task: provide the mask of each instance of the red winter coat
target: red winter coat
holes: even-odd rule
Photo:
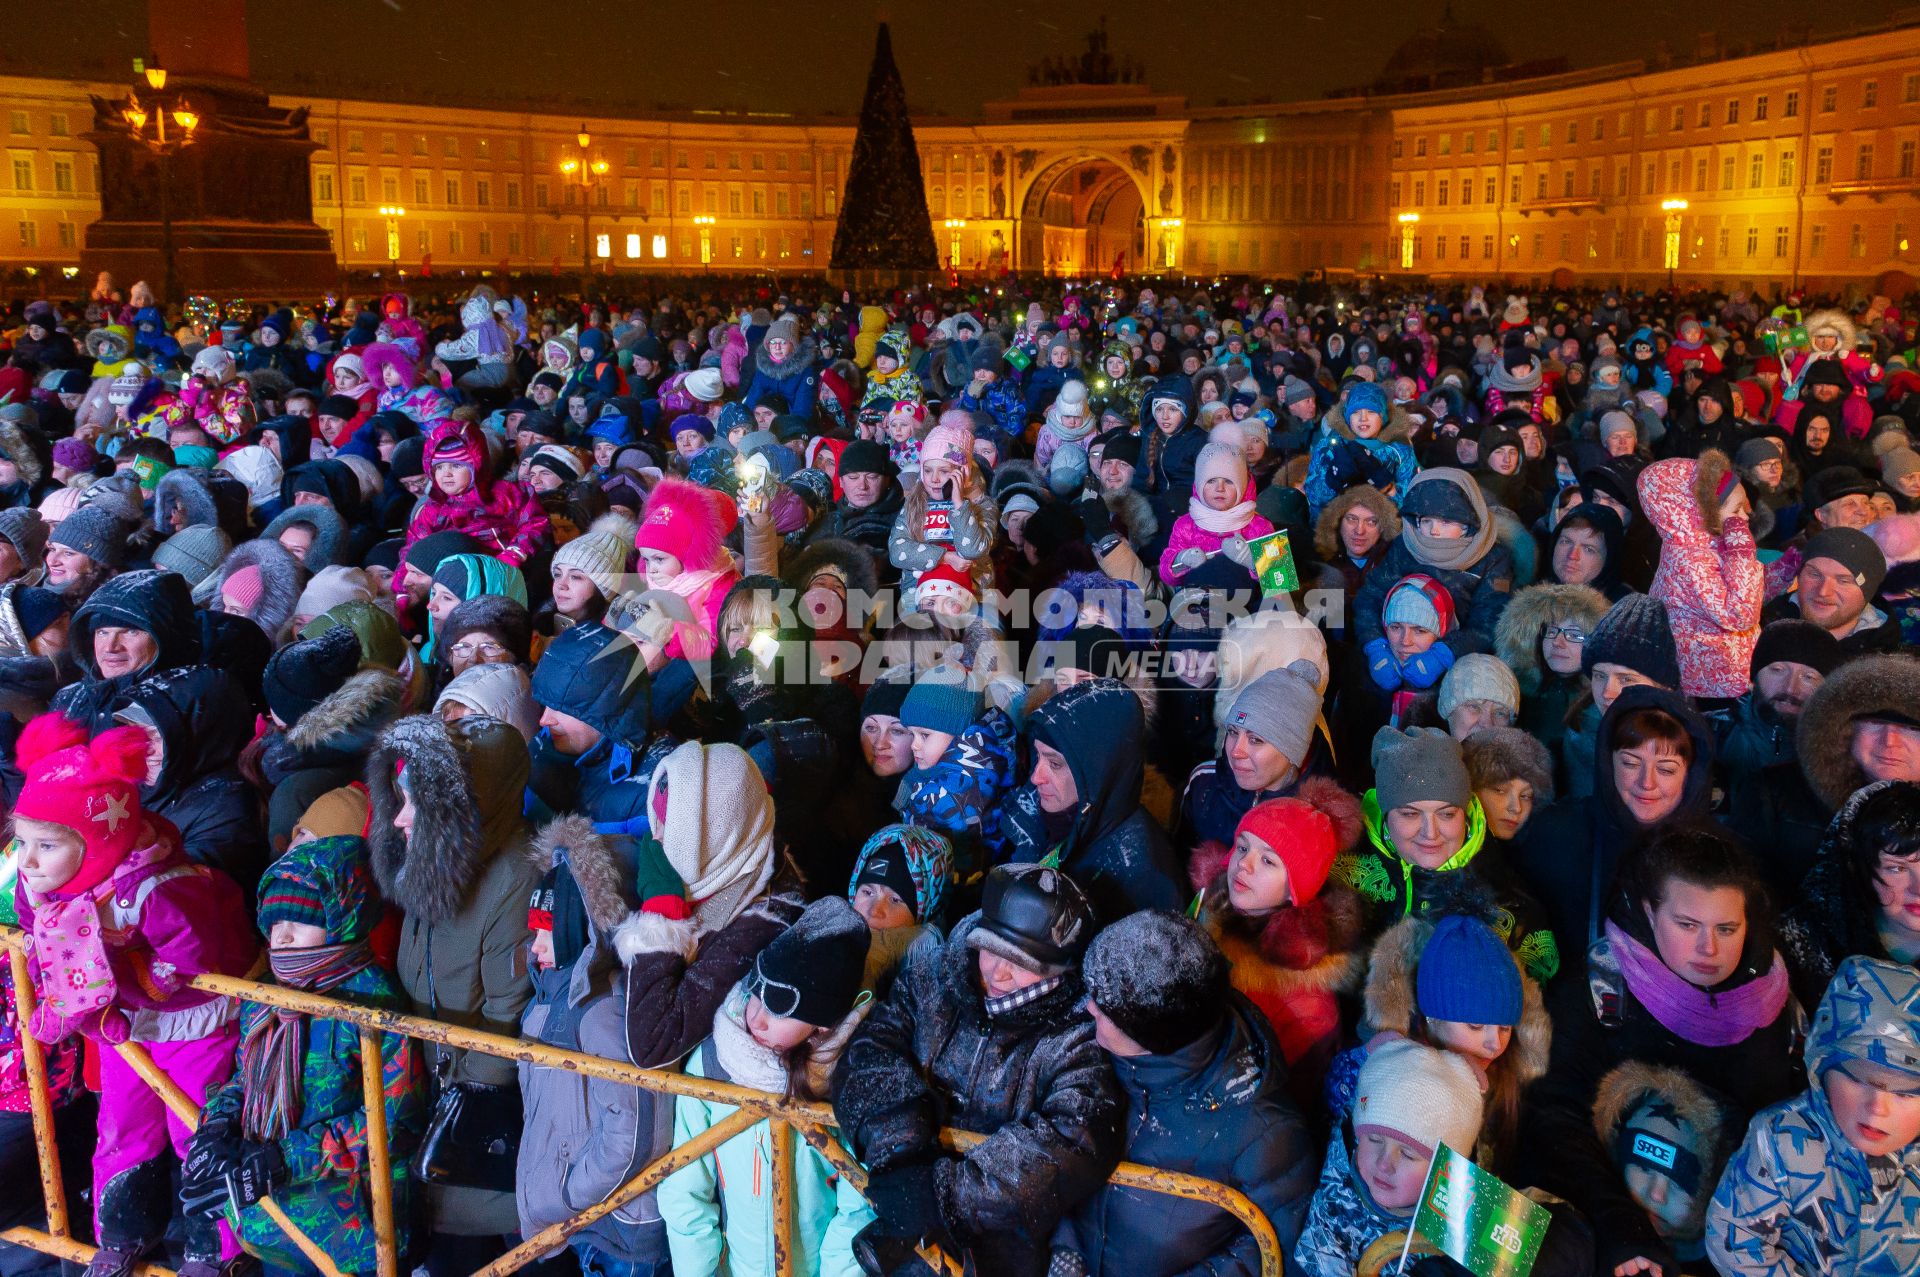
[[[1288,1088],[1305,1112],[1314,1111],[1327,1069],[1341,1045],[1342,997],[1356,997],[1366,977],[1363,912],[1352,890],[1330,879],[1316,898],[1302,906],[1287,906],[1271,914],[1255,936],[1249,929],[1253,920],[1233,913],[1221,893],[1204,894],[1199,919],[1219,945],[1229,963],[1231,985],[1256,1005],[1270,1022],[1283,1049],[1289,1072]],[[1189,879],[1203,893],[1226,872],[1230,849],[1226,844],[1207,841],[1190,854]]]
[[[1678,653],[1682,693],[1691,697],[1739,697],[1750,688],[1749,665],[1759,634],[1764,572],[1756,557],[1755,541],[1746,518],[1720,519],[1719,484],[1731,467],[1725,454],[1709,449],[1697,460],[1676,458],[1655,462],[1642,471],[1637,483],[1643,509],[1663,540],[1660,562],[1648,593],[1665,604]]]
[[[473,469],[474,481],[465,491],[450,499],[432,482],[409,522],[395,577],[404,576],[407,556],[414,544],[425,536],[450,528],[478,538],[492,555],[518,568],[540,548],[549,531],[549,520],[535,493],[525,483],[493,479],[481,428],[476,422],[448,420],[435,423],[428,433],[422,462],[430,476],[435,460],[447,461],[450,454],[438,451],[443,440],[456,439],[461,447],[450,456]]]

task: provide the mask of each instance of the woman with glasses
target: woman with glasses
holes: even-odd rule
[[[1521,693],[1520,710],[1514,724],[1535,738],[1558,760],[1570,713],[1588,692],[1588,680],[1581,667],[1586,640],[1608,608],[1608,600],[1588,585],[1543,583],[1518,590],[1502,616],[1495,634],[1495,653],[1514,671]],[[1564,789],[1565,775],[1557,775],[1555,789]]]

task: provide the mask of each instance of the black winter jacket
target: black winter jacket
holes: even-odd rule
[[[1275,1226],[1284,1254],[1291,1256],[1317,1182],[1318,1159],[1315,1141],[1287,1092],[1285,1059],[1266,1019],[1242,995],[1232,993],[1223,1024],[1196,1043],[1172,1055],[1114,1059],[1114,1067],[1127,1101],[1125,1160],[1213,1180],[1245,1192]],[[1108,1185],[1063,1224],[1055,1243],[1081,1256],[1091,1277],[1167,1277],[1196,1272],[1222,1277],[1260,1273],[1259,1249],[1251,1234],[1232,1216],[1215,1207],[1162,1194]]]
[[[1188,901],[1183,866],[1161,826],[1140,804],[1143,779],[1144,712],[1138,694],[1118,680],[1102,678],[1078,684],[1048,699],[1031,713],[1028,726],[1033,740],[1058,750],[1067,760],[1079,797],[1072,811],[1051,816],[1042,811],[1031,783],[1012,791],[1001,810],[1010,850],[1007,860],[1036,863],[1058,848],[1058,864],[1085,892],[1103,926],[1142,908],[1181,910]]]
[[[1035,1277],[1048,1269],[1051,1237],[1062,1216],[1096,1191],[1120,1159],[1123,1107],[1107,1053],[1097,1045],[1077,973],[1035,1001],[993,1018],[985,1012],[975,950],[965,943],[979,916],[965,918],[942,948],[909,965],[851,1040],[833,1081],[835,1119],[864,1164],[878,1172],[938,1156],[936,1179],[942,1220],[982,1273]],[[937,1134],[944,1124],[975,1131],[989,1138],[960,1157],[941,1157]]]

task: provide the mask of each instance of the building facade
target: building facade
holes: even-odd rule
[[[1726,287],[1907,290],[1920,213],[1920,24],[1749,51],[1702,50],[1683,62],[1507,74],[1482,62],[1447,86],[1442,74],[1321,100],[1200,108],[1124,76],[1056,74],[971,118],[915,121],[928,211],[943,261],[964,273],[1362,275],[1642,285],[1675,280]],[[825,270],[854,136],[851,120],[720,112],[643,118],[579,117],[274,94],[274,105],[309,109],[313,214],[345,271],[447,275],[513,272],[817,273]],[[0,174],[0,268],[34,274],[74,273],[100,198],[90,96],[124,97],[127,85],[0,76],[8,164]],[[1460,28],[1426,31],[1388,66],[1428,65],[1437,49],[1488,42]]]

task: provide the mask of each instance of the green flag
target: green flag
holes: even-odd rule
[[[1299,589],[1298,574],[1288,535],[1285,531],[1277,531],[1248,542],[1254,571],[1264,594],[1270,595]]]
[[[1529,1277],[1551,1218],[1547,1210],[1472,1162],[1467,1156],[1442,1144],[1434,1155],[1409,1236],[1417,1233],[1478,1277]]]

